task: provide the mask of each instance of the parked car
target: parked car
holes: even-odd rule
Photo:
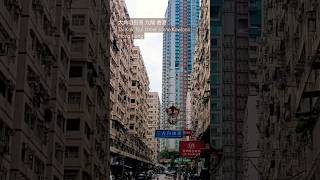
[[[145,173],[141,172],[142,173],[138,173],[135,178],[135,180],[147,180],[147,175]]]

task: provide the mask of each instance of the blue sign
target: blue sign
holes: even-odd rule
[[[155,138],[182,138],[183,136],[183,131],[181,130],[156,130],[155,133]]]

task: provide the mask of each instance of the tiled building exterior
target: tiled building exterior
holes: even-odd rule
[[[148,145],[151,149],[153,154],[153,159],[152,157],[153,162],[157,162],[158,156],[157,158],[160,149],[160,145],[159,140],[155,139],[155,130],[159,129],[160,127],[160,103],[159,94],[156,92],[149,92],[148,99],[148,103],[149,107],[148,112],[147,132],[147,137]]]
[[[14,136],[13,135],[15,123],[15,89],[18,80],[17,77],[18,51],[17,49],[19,38],[20,33],[19,29],[20,25],[21,4],[18,2],[14,3],[15,6],[10,6],[3,1],[0,1],[0,136],[1,134],[0,143],[0,160],[1,164],[0,169],[0,179],[8,180],[11,173],[11,165],[14,160],[12,153],[12,144]]]
[[[68,95],[68,109],[66,127],[66,139],[64,173],[65,178],[74,179],[98,179],[105,178],[106,173],[109,169],[109,146],[108,142],[109,132],[108,105],[109,79],[109,61],[106,55],[108,39],[108,30],[106,24],[104,24],[107,20],[106,14],[108,1],[81,1],[73,2],[71,6],[71,16],[70,29],[73,32],[71,40],[70,51],[70,65]],[[68,26],[68,22],[62,23]]]
[[[248,91],[248,1],[242,1],[244,0],[224,1],[219,0],[210,2],[210,37],[211,41],[210,68],[210,113],[210,123],[211,131],[210,135],[211,145],[214,149],[223,153],[223,160],[215,156],[211,163],[211,179],[222,180],[233,180],[244,179],[243,174],[243,158],[237,158],[242,154],[243,148],[244,136],[243,132],[245,113]]]
[[[320,166],[319,157],[320,150],[319,137],[320,128],[319,117],[319,84],[320,30],[319,21],[320,13],[319,8],[320,2],[316,0],[276,1],[263,0],[263,23],[262,40],[257,68],[260,73],[259,80],[260,87],[259,100],[259,113],[258,129],[260,133],[260,138],[259,149],[261,149],[261,156],[259,169],[263,178],[268,180],[283,179],[303,179],[314,180],[320,178],[319,170]]]
[[[130,109],[130,113],[129,130],[133,135],[138,137],[146,143],[146,139],[148,127],[147,125],[148,121],[148,113],[149,105],[147,102],[149,94],[149,81],[148,76],[141,52],[139,47],[134,47],[132,50],[131,73],[132,71],[131,90],[131,97],[130,102],[131,106]]]
[[[249,60],[248,64],[249,76],[249,92],[247,100],[246,110],[245,114],[243,131],[244,135],[244,147],[242,156],[244,157],[244,166],[243,171],[244,175],[244,179],[251,180],[255,180],[260,178],[259,171],[255,168],[258,164],[258,159],[260,152],[258,148],[259,136],[259,132],[256,125],[258,121],[258,99],[259,89],[258,78],[257,63],[259,52],[259,48],[261,37],[261,23],[262,19],[261,15],[262,11],[262,0],[250,0],[249,3],[249,15],[248,23],[249,37]]]
[[[113,158],[117,156],[112,153],[123,153],[125,150],[130,151],[126,144],[125,139],[129,139],[126,136],[127,126],[128,126],[130,114],[128,112],[130,109],[130,97],[131,75],[130,66],[131,62],[130,58],[132,58],[133,38],[122,39],[118,37],[119,32],[118,23],[121,20],[130,18],[123,0],[114,0],[110,2],[110,7],[114,10],[111,15],[111,22],[110,37],[111,35],[110,43],[111,41],[110,52],[111,57],[110,60],[110,74],[111,78],[110,85],[110,106],[111,110],[110,135],[111,142],[110,146],[111,150],[111,164],[115,164]]]
[[[12,1],[5,0],[0,2],[1,14],[0,22],[1,40],[0,66],[1,106],[0,116],[1,124],[1,169],[0,178],[6,180],[41,180],[45,179],[60,180],[65,178],[78,179],[108,178],[108,119],[107,115],[108,97],[108,89],[105,83],[108,79],[108,60],[106,53],[108,28],[108,5],[106,1],[101,1],[88,5],[86,1],[74,3],[68,0],[38,1],[40,0]],[[81,11],[77,9],[82,6],[89,8]],[[91,47],[90,52],[85,51],[88,49],[89,43]],[[95,78],[99,72],[99,78]],[[97,101],[98,96],[101,101]],[[86,112],[89,107],[90,112]],[[89,117],[88,113],[93,113]]]
[[[122,33],[118,25],[119,21],[127,20],[130,18],[124,0],[112,0],[110,7],[114,10],[111,15],[111,45],[110,49],[111,53],[110,66],[110,73],[111,77],[110,86],[111,119],[110,126],[111,135],[110,140],[111,158],[112,170],[114,174],[121,173],[117,170],[122,163],[127,167],[135,168],[137,170],[151,164],[152,153],[151,149],[147,147],[147,125],[148,111],[145,110],[149,108],[147,102],[149,87],[149,81],[148,76],[139,47],[135,47],[133,43],[133,37],[127,36],[118,36]],[[131,171],[135,171],[134,169],[130,169]]]
[[[202,0],[201,3],[199,24],[197,40],[196,42],[193,63],[193,67],[192,71],[190,92],[191,100],[191,117],[192,123],[193,136],[198,137],[203,133],[209,128],[210,120],[210,42],[209,31],[210,15],[209,11],[210,5],[210,0]]]

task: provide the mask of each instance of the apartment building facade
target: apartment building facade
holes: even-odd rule
[[[258,128],[260,135],[259,149],[261,149],[261,155],[259,167],[262,177],[261,179],[320,179],[319,168],[320,168],[319,157],[320,148],[318,139],[320,130],[319,115],[319,58],[320,52],[319,1],[313,1],[299,0],[297,1],[263,1],[263,31],[262,40],[257,68],[260,73],[259,80],[260,87],[259,96],[259,115]]]
[[[193,58],[193,62],[191,78],[191,85],[189,90],[190,100],[190,115],[191,123],[192,137],[201,141],[205,144],[210,145],[210,112],[211,108],[210,106],[211,102],[210,95],[210,72],[211,68],[210,59],[210,0],[202,0],[200,10],[200,17],[196,44]],[[200,156],[193,160],[193,164],[198,164],[194,168],[198,171],[206,168],[209,172],[210,168],[211,153],[202,153]],[[205,178],[210,179],[210,175]]]
[[[160,144],[158,139],[155,139],[155,131],[160,128],[160,103],[159,94],[156,92],[149,92],[148,99],[148,103],[149,107],[148,112],[147,132],[147,136],[148,146],[151,148],[152,152],[152,161],[156,163],[157,161],[158,163],[158,154],[160,150]]]
[[[167,22],[166,26],[180,28],[189,28],[190,32],[164,32],[163,37],[163,61],[162,70],[163,68],[162,77],[162,107],[161,114],[162,112],[161,129],[184,129],[186,126],[186,98],[188,90],[190,86],[190,79],[192,68],[192,64],[193,54],[196,36],[196,31],[199,19],[199,0],[184,1],[176,0],[169,0],[165,16]],[[176,124],[168,124],[168,117],[166,113],[166,109],[172,106],[177,107],[180,111]],[[174,151],[178,151],[179,147],[179,140],[161,140],[163,145],[162,148]]]
[[[126,170],[134,172],[139,171],[143,168],[152,164],[151,159],[151,149],[147,147],[147,141],[146,136],[148,112],[144,110],[148,109],[147,99],[149,90],[149,81],[148,77],[139,48],[134,46],[133,41],[133,37],[126,33],[126,36],[120,36],[124,34],[119,27],[119,22],[130,19],[125,2],[124,0],[112,0],[110,3],[110,7],[114,10],[111,15],[111,29],[110,33],[111,37],[111,45],[110,50],[111,54],[110,65],[110,73],[111,77],[110,86],[110,98],[111,116],[110,129],[111,168],[112,173],[116,175],[122,175],[122,171],[119,171],[119,166],[127,168]]]
[[[244,133],[244,147],[242,156],[244,159],[244,179],[251,180],[255,180],[260,178],[259,170],[255,168],[259,165],[258,158],[260,154],[260,150],[258,149],[259,137],[259,133],[258,129],[256,125],[258,121],[258,97],[259,91],[257,64],[259,52],[259,48],[261,41],[261,29],[262,15],[261,17],[262,9],[262,0],[253,0],[249,2],[249,16],[248,20],[249,40],[248,44],[249,46],[249,60],[248,64],[249,84],[249,92],[247,100],[246,110],[245,114],[243,131]]]
[[[56,2],[27,1],[21,2],[20,6],[16,4],[18,1],[5,1],[5,7],[13,13],[13,7],[18,8],[14,13],[20,12],[20,26],[17,27],[19,34],[17,41],[17,70],[16,75],[17,79],[15,87],[14,128],[11,150],[12,157],[9,179],[62,179],[64,174],[63,153],[63,148],[65,147],[64,132],[64,124],[66,108],[65,103],[67,87],[69,57],[68,57],[70,37],[68,31],[63,35],[63,30],[62,23],[58,17],[62,18],[63,14],[58,12],[64,8],[70,8],[68,2],[58,7]],[[65,12],[65,16],[70,15],[70,10]],[[55,26],[62,28],[55,30]],[[59,51],[64,52],[62,56]]]
[[[201,1],[200,16],[198,34],[196,43],[195,48],[191,80],[190,94],[191,98],[191,113],[193,136],[198,137],[207,130],[211,131],[209,128],[210,122],[210,40],[209,34],[210,16],[209,10],[210,6],[210,1],[203,0]]]
[[[132,134],[137,136],[145,142],[143,143],[147,143],[146,139],[147,133],[148,113],[149,106],[147,102],[149,94],[149,80],[148,76],[141,52],[139,47],[136,46],[132,49],[133,57],[131,64],[132,77],[131,90],[131,100],[130,118],[129,129]]]
[[[17,75],[18,53],[17,49],[19,38],[20,16],[20,12],[21,4],[18,2],[12,4],[12,6],[8,4],[4,4],[4,1],[0,1],[0,137],[0,179],[8,180],[10,175],[11,165],[13,161],[12,150],[13,134],[14,130],[15,118],[14,116],[15,112],[15,87],[17,83]]]
[[[108,6],[105,1],[99,1],[95,6],[96,16],[89,16],[87,10],[80,12],[74,11],[77,7],[86,6],[84,1],[75,3],[68,0],[41,1],[37,0],[15,1],[0,1],[1,15],[1,92],[1,142],[1,169],[0,178],[6,180],[22,179],[27,180],[40,180],[44,179],[61,180],[65,178],[82,179],[108,178],[108,172],[108,123],[107,109],[108,103],[108,91],[106,87],[108,79],[108,66],[103,66],[102,61],[109,62],[104,50],[99,51],[95,49],[99,44],[102,49],[107,47],[106,43],[107,38]],[[91,34],[91,43],[93,47],[93,57],[89,60],[87,49],[88,43],[86,35],[80,34],[76,26],[89,30],[89,19],[94,23],[95,29]],[[90,99],[92,109],[93,115],[85,117],[85,111]],[[89,75],[94,69],[100,73],[99,78],[105,78],[104,81]],[[97,104],[98,88],[104,93],[98,95],[105,103]],[[90,141],[79,141],[85,136],[89,137]],[[86,155],[92,159],[85,159],[82,152]],[[92,119],[96,115],[102,118],[99,122],[97,117]],[[86,97],[90,90],[92,96]],[[81,48],[83,54],[77,54]],[[97,128],[98,123],[103,128]]]
[[[223,160],[216,155],[211,163],[211,178],[219,180],[234,180],[243,179],[243,158],[239,158],[243,151],[243,147],[244,137],[243,130],[248,90],[248,5],[248,1],[234,0],[236,1],[211,1],[210,8],[210,37],[211,41],[210,70],[210,81],[211,117],[211,133],[210,135],[211,145],[215,150],[223,153]]]
[[[108,73],[109,63],[106,53],[107,49],[108,31],[107,26],[103,23],[107,23],[107,1],[77,1],[71,3],[71,17],[70,28],[73,33],[71,40],[70,51],[70,65],[68,95],[68,109],[66,125],[66,130],[65,165],[64,177],[72,179],[97,179],[106,178],[107,173],[109,166],[109,146],[108,142],[109,130],[108,107],[109,77]]]

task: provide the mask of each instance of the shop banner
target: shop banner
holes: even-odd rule
[[[193,158],[200,155],[201,152],[205,149],[205,145],[204,143],[200,141],[195,140],[193,141],[180,141],[179,146],[179,153],[180,157],[186,157]]]

